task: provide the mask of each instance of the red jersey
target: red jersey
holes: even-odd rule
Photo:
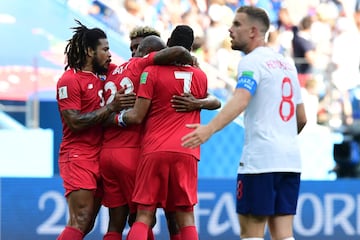
[[[137,92],[139,87],[139,82],[140,76],[146,66],[154,64],[154,57],[157,52],[154,52],[141,58],[137,57],[132,58],[128,61],[119,66],[109,74],[105,82],[104,89],[104,98],[107,104],[113,101],[114,96],[116,92],[122,88],[126,87],[125,93]],[[125,128],[114,126],[110,126],[105,129],[104,134],[103,147],[111,148],[128,147],[139,147],[140,143],[141,125],[133,125]]]
[[[77,71],[77,73],[74,69],[70,69],[65,71],[57,83],[57,100],[59,111],[68,110],[78,110],[82,113],[92,112],[104,106],[104,102],[102,97],[103,85],[103,81],[97,76],[91,72]],[[61,151],[67,151],[71,149],[75,149],[85,151],[99,151],[102,141],[102,126],[99,124],[82,131],[74,133],[66,124],[62,115],[61,116],[63,131],[62,143],[60,147]]]
[[[137,95],[144,98],[151,99],[151,104],[144,127],[144,133],[142,141],[142,153],[145,154],[158,151],[164,151],[179,152],[191,154],[200,160],[200,148],[190,149],[181,146],[181,138],[192,130],[186,127],[185,124],[196,123],[200,123],[200,111],[184,112],[177,112],[172,108],[171,100],[173,95],[180,95],[183,93],[190,93],[196,98],[205,98],[207,95],[207,79],[206,75],[201,69],[190,66],[150,66],[146,68],[141,76],[139,90]]]

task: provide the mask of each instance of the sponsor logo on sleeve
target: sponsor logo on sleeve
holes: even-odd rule
[[[143,72],[141,75],[140,80],[140,84],[146,84],[148,73],[149,72]]]
[[[63,86],[59,88],[58,91],[59,99],[64,99],[68,98],[67,86]]]
[[[254,72],[250,71],[243,71],[241,76],[246,77],[253,78]]]
[[[254,73],[255,72],[249,71],[243,71],[238,79],[237,83],[236,88],[243,88],[249,90],[249,92],[252,94],[250,95],[254,95],[255,92],[257,87],[257,84],[253,77]]]

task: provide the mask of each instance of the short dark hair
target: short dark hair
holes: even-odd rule
[[[168,47],[177,46],[182,46],[190,51],[191,51],[194,40],[194,34],[193,30],[190,26],[186,25],[178,25],[172,32],[170,38],[169,38],[167,43]]]
[[[264,9],[258,7],[252,6],[242,6],[238,8],[236,12],[239,13],[244,13],[252,20],[253,20],[260,22],[263,26],[265,28],[260,30],[264,33],[265,33],[269,30],[270,26],[270,21],[269,17],[267,13]]]
[[[139,45],[137,51],[139,54],[140,55],[136,57],[141,57],[154,51],[158,51],[164,49],[166,46],[163,40],[159,37],[154,35],[149,35],[151,36],[148,36],[143,39],[142,40]]]

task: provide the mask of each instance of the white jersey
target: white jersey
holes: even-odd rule
[[[238,173],[255,173],[278,172],[301,172],[301,161],[300,150],[298,145],[297,134],[296,105],[302,102],[300,87],[295,66],[282,56],[271,49],[266,47],[258,47],[241,60],[238,67],[238,79],[237,88],[246,88],[251,92],[252,97],[245,111],[244,117],[245,135],[245,139],[241,158]]]

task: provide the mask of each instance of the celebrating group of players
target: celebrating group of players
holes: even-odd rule
[[[66,49],[67,61],[66,71],[57,83],[57,99],[63,125],[63,138],[60,150],[59,164],[69,208],[70,220],[58,239],[82,239],[92,228],[96,216],[101,204],[109,208],[109,227],[104,239],[121,239],[129,215],[129,223],[132,227],[128,239],[153,239],[151,228],[155,221],[155,212],[158,207],[164,208],[167,216],[171,239],[180,239],[180,231],[188,239],[193,239],[197,235],[193,215],[193,207],[197,200],[197,162],[200,158],[198,148],[192,149],[181,147],[181,136],[189,132],[184,124],[200,122],[200,108],[215,109],[220,107],[220,102],[215,98],[207,94],[207,79],[205,73],[197,67],[192,66],[195,61],[190,53],[194,37],[192,29],[188,26],[182,25],[176,27],[166,45],[156,30],[149,27],[141,27],[134,29],[130,35],[132,56],[130,60],[118,66],[112,64],[108,41],[104,32],[97,28],[90,29],[78,22],[79,26],[74,28],[75,32]]]
[[[216,117],[205,126],[200,126],[200,109],[218,109],[221,104],[216,98],[207,93],[207,75],[199,68],[190,53],[194,38],[193,30],[188,25],[179,25],[173,31],[166,44],[155,30],[147,27],[136,28],[130,35],[132,58],[119,66],[112,64],[108,40],[104,32],[97,28],[89,29],[79,22],[65,50],[67,61],[64,74],[57,83],[57,100],[63,126],[63,137],[59,154],[59,167],[69,208],[69,221],[57,240],[81,240],[92,228],[101,204],[109,208],[109,226],[103,240],[122,239],[122,233],[127,221],[131,227],[126,240],[150,240],[154,238],[151,228],[156,223],[155,214],[157,208],[163,208],[167,218],[170,240],[198,240],[193,211],[197,200],[197,170],[200,153],[199,145],[205,142],[216,132],[222,129],[246,109],[244,120],[246,133],[244,147],[238,171],[237,196],[237,211],[241,228],[240,237],[244,240],[264,240],[264,225],[268,224],[272,238],[278,240],[293,240],[292,220],[296,210],[300,181],[300,153],[296,138],[306,124],[306,118],[295,67],[284,58],[266,46],[266,34],[269,29],[269,18],[264,10],[256,7],[243,6],[237,9],[230,31],[232,49],[241,51],[246,55],[239,64],[236,88],[232,97]]]

